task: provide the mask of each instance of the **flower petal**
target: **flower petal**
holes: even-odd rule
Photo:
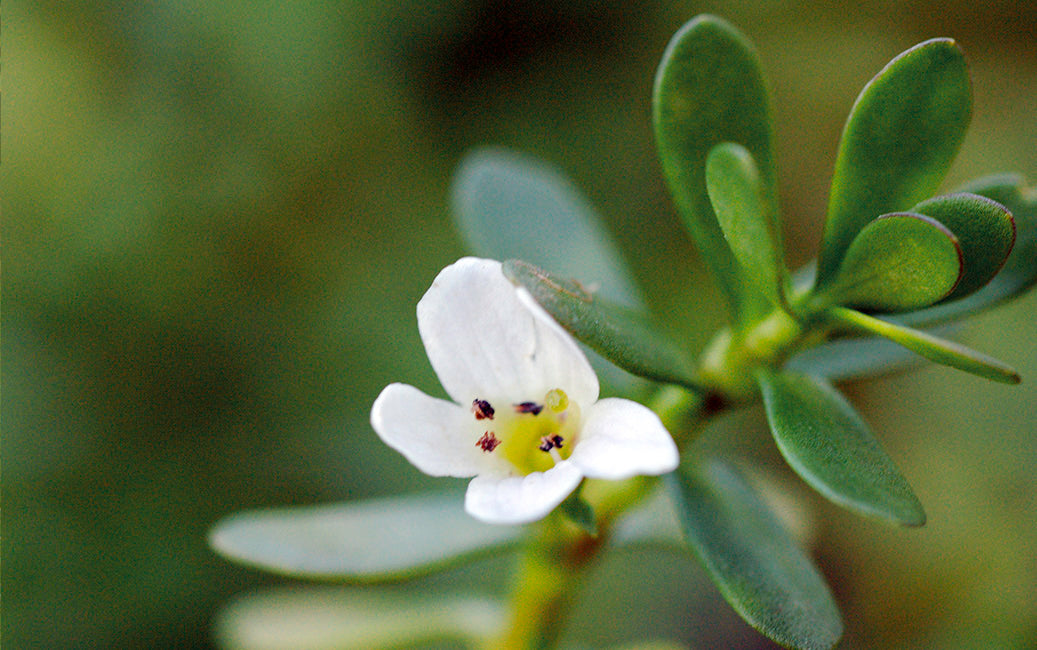
[[[570,462],[562,461],[546,472],[535,472],[523,477],[486,475],[474,478],[469,484],[465,500],[465,510],[478,520],[493,524],[526,524],[540,519],[548,514],[568,496],[579,484],[583,477],[578,468]]]
[[[442,270],[417,306],[418,326],[430,361],[447,393],[460,404],[466,404],[477,398],[515,403],[540,399],[550,390],[560,388],[579,404],[592,404],[598,394],[597,377],[574,340],[539,308],[534,309],[520,300],[516,287],[504,277],[500,262],[475,258],[464,258]]]
[[[586,477],[619,480],[638,475],[658,475],[673,471],[679,463],[679,454],[676,446],[656,414],[649,409],[633,401],[616,398],[608,398],[595,403],[586,414],[579,438],[568,461],[578,466]]]
[[[484,451],[477,445],[481,431],[473,416],[468,410],[448,401],[430,397],[412,386],[395,383],[384,388],[372,406],[371,424],[382,440],[402,454],[421,471],[432,476],[468,477],[485,472],[500,471],[508,465],[504,459]]]

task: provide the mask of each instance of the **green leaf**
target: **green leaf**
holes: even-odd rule
[[[664,52],[655,80],[653,103],[655,135],[664,173],[679,212],[701,253],[704,263],[713,273],[736,315],[744,321],[748,311],[760,309],[760,300],[744,291],[734,257],[725,242],[707,194],[705,174],[707,154],[717,143],[732,142],[744,146],[757,161],[764,204],[778,206],[768,98],[756,52],[750,42],[727,22],[713,16],[703,15],[693,19],[676,33]]]
[[[879,217],[863,228],[851,244],[833,283],[823,294],[822,302],[878,311],[904,311],[932,304],[950,293],[957,283],[962,271],[962,257],[956,238],[946,227],[931,218],[911,213],[897,213]]]
[[[779,449],[789,464],[809,485],[834,502],[859,512],[909,526],[921,526],[926,520],[921,504],[893,462],[883,450],[866,424],[847,401],[830,386],[806,375],[790,372],[775,373],[763,371],[757,375],[771,430]]]
[[[963,259],[962,277],[953,291],[943,300],[952,300],[971,294],[989,282],[1003,266],[1013,246],[1015,239],[1015,227],[1013,217],[1004,206],[986,197],[969,193],[956,193],[929,199],[915,206],[911,211],[933,218],[948,228],[958,239]]]
[[[577,339],[585,343],[604,357],[630,373],[658,381],[677,384],[701,391],[693,369],[686,356],[654,327],[644,314],[609,303],[590,293],[578,283],[560,278],[524,261],[509,260],[504,263],[504,274],[515,283],[527,289],[537,302]]]
[[[877,215],[905,210],[935,193],[962,142],[971,114],[971,93],[966,62],[960,49],[952,39],[933,39],[912,47],[895,58],[866,85],[857,99],[843,131],[836,162],[819,260],[817,279],[819,289],[834,281],[845,254],[859,231]]]
[[[451,195],[454,220],[472,253],[482,257],[501,260],[515,258],[528,260],[567,277],[577,277],[600,285],[600,293],[615,301],[637,307],[642,304],[641,295],[620,252],[590,202],[555,168],[532,157],[496,148],[476,149],[464,157],[455,175]]]
[[[466,155],[456,171],[451,191],[452,212],[455,224],[471,252],[482,257],[500,260],[516,258],[529,260],[566,277],[580,278],[596,286],[600,294],[620,304],[642,309],[643,300],[622,255],[593,206],[555,167],[533,157],[504,149],[487,147],[474,150]],[[640,381],[592,354],[588,356],[603,384],[619,392],[628,393],[641,389]]]
[[[681,469],[665,479],[677,504],[686,537],[727,602],[753,627],[782,645],[808,650],[830,649],[835,645],[842,633],[842,624],[837,607],[821,574],[741,476],[726,465],[714,461],[705,465]]]
[[[901,370],[921,360],[916,355],[898,344],[883,338],[870,336],[865,338],[847,338],[834,340],[798,353],[788,360],[784,367],[791,370],[802,372],[834,382],[882,375]]]
[[[905,327],[931,327],[988,309],[1023,293],[1037,282],[1037,189],[1027,189],[1023,178],[1017,174],[997,174],[978,179],[962,187],[957,191],[973,193],[993,200],[1009,209],[1014,217],[1017,232],[1014,246],[1000,272],[985,286],[963,298],[941,302],[933,306],[884,318],[884,322]],[[884,338],[868,337],[832,341],[799,353],[788,362],[787,367],[822,376],[833,381],[883,374],[901,369],[910,364],[912,353],[900,345]],[[942,335],[946,330],[928,333]],[[1008,373],[1014,372],[997,362]],[[978,354],[968,350],[970,356]]]
[[[991,174],[972,180],[957,188],[955,192],[960,192],[975,194],[989,198],[1009,208],[1013,213],[1025,203],[1029,202],[1031,210],[1037,209],[1037,188],[1026,189],[1024,177],[1018,173],[1006,173]],[[1029,194],[1028,201],[1024,198],[1023,194]]]
[[[913,326],[925,326],[944,322],[982,311],[1018,296],[1037,284],[1037,188],[1026,188],[1023,178],[1016,174],[999,174],[979,179],[962,187],[959,191],[970,192],[989,198],[1005,206],[1013,215],[1016,228],[1016,241],[1001,271],[988,284],[972,294],[961,299],[943,303],[921,310],[898,316],[895,320],[900,323]]]
[[[574,492],[559,505],[560,510],[568,521],[584,532],[593,537],[597,536],[598,532],[596,516],[593,508],[585,499],[580,496],[578,492]]]
[[[272,589],[239,598],[220,613],[215,624],[215,634],[221,648],[257,650],[336,650],[342,648],[369,650],[421,646],[437,641],[455,640],[471,644],[484,643],[505,624],[505,612],[499,604],[487,599],[432,592],[425,586],[420,594],[410,591],[336,588]]]
[[[352,504],[259,511],[234,514],[219,522],[210,533],[210,544],[218,552],[229,559],[272,572],[313,579],[368,582],[408,578],[453,566],[464,560],[501,551],[518,544],[522,528],[481,524],[463,511],[461,494],[385,498]]]
[[[615,523],[609,536],[609,543],[618,548],[643,548],[685,552],[688,551],[673,499],[663,490],[654,493],[633,508],[625,512]]]
[[[709,198],[724,236],[740,266],[743,277],[775,306],[785,306],[786,269],[784,264],[780,234],[780,226],[777,221],[777,206],[769,202],[772,197],[765,194],[759,170],[750,152],[743,146],[733,143],[723,143],[711,149],[706,162],[706,181]]]
[[[982,178],[963,187],[959,191],[977,194],[991,199],[1006,207],[1013,214],[1016,231],[1015,243],[1002,269],[988,285],[963,301],[972,309],[988,306],[1015,297],[1037,284],[1037,186],[1027,188],[1021,175],[1005,174]]]
[[[844,308],[833,308],[826,313],[832,320],[851,331],[878,335],[893,341],[933,362],[955,368],[991,380],[1009,384],[1018,384],[1022,380],[1017,371],[1000,361],[980,353],[960,344],[940,338],[926,332],[914,329],[885,320],[875,318],[853,310]]]

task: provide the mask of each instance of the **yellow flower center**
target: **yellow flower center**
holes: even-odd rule
[[[489,404],[484,400],[476,400],[472,408],[487,430],[475,444],[482,447],[484,452],[502,454],[521,475],[549,470],[558,462],[569,457],[575,444],[579,426],[580,415],[578,406],[560,389],[553,389],[545,395],[542,402],[525,402],[506,408],[497,407],[488,409]],[[492,414],[492,423],[485,418],[488,411]]]

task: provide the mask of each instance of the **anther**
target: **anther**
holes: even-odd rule
[[[540,414],[544,407],[545,406],[532,402],[524,402],[519,404],[515,404],[514,408],[517,413],[528,413],[535,416]]]
[[[471,409],[475,416],[476,420],[493,419],[495,411],[488,401],[479,399],[474,399]]]
[[[550,452],[555,449],[559,449],[563,446],[564,438],[561,436],[556,434],[552,436],[545,436],[540,439],[541,444],[537,447],[544,452]]]
[[[493,432],[487,430],[476,443],[484,452],[492,452],[501,444],[501,440],[498,439]]]

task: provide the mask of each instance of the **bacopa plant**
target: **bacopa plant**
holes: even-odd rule
[[[703,457],[690,443],[714,417],[726,410],[762,400],[776,445],[792,469],[811,487],[840,506],[902,526],[924,525],[924,507],[860,415],[830,382],[890,371],[920,357],[995,381],[1013,384],[1021,377],[1006,364],[934,334],[934,330],[1019,296],[1037,281],[1037,194],[1016,175],[991,175],[941,195],[938,188],[965,134],[971,111],[970,85],[964,56],[953,39],[928,40],[898,55],[869,82],[856,100],[841,137],[817,263],[790,273],[784,259],[768,97],[754,48],[743,35],[719,18],[700,15],[675,34],[659,66],[653,97],[655,134],[663,169],[679,213],[729,307],[730,323],[694,358],[663,335],[588,202],[555,169],[516,153],[491,148],[471,153],[460,165],[452,196],[456,222],[476,256],[444,268],[418,305],[418,326],[427,354],[450,400],[434,399],[415,387],[392,383],[373,404],[371,420],[375,433],[426,474],[472,478],[464,496],[449,492],[327,507],[243,513],[225,519],[212,531],[211,544],[223,556],[261,569],[316,580],[367,584],[410,579],[491,555],[517,557],[511,601],[504,603],[470,593],[355,591],[311,594],[303,604],[273,596],[243,601],[224,612],[219,632],[230,645],[296,645],[321,638],[346,647],[379,647],[447,637],[486,648],[555,647],[570,615],[582,576],[604,552],[666,534],[644,505],[660,491],[673,503],[684,539],[729,604],[758,631],[790,648],[832,648],[843,634],[840,613],[821,574],[738,467],[725,458]],[[598,376],[576,340],[591,350],[599,373],[611,364],[652,382],[649,390],[618,378],[633,399],[598,399]],[[331,622],[313,613],[331,610]]]

